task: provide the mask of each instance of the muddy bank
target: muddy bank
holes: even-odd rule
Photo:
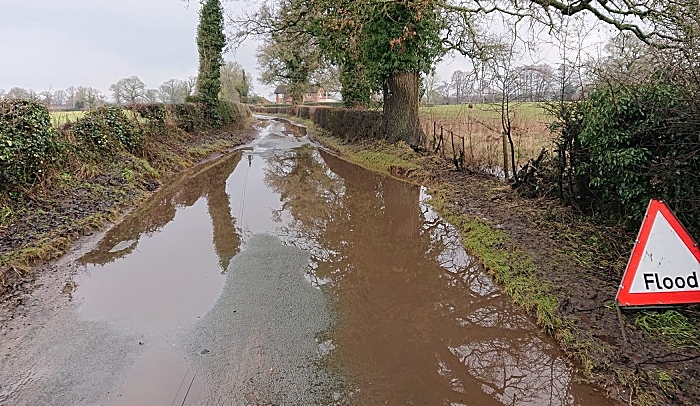
[[[588,381],[605,389],[609,396],[626,404],[645,405],[700,405],[700,369],[697,349],[673,347],[660,338],[652,338],[638,327],[639,311],[624,312],[628,343],[623,342],[614,307],[614,297],[635,236],[613,227],[602,227],[551,200],[530,200],[522,198],[505,183],[485,175],[454,172],[452,164],[431,155],[419,155],[407,148],[369,140],[351,144],[327,135],[317,136],[318,141],[348,159],[378,170],[425,184],[437,198],[439,211],[460,229],[465,246],[485,264],[494,266],[491,272],[513,299],[531,313],[542,327],[557,339],[562,347],[581,367]],[[691,306],[683,311],[691,321],[700,319],[698,308]]]

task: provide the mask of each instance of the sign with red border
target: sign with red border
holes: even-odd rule
[[[621,306],[685,304],[700,302],[700,248],[666,204],[662,200],[652,199],[650,203],[617,294],[617,300]]]

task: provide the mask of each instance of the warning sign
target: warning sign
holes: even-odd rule
[[[617,295],[617,299],[621,306],[626,306],[695,303],[700,302],[700,249],[666,204],[659,200],[651,200],[644,220]]]

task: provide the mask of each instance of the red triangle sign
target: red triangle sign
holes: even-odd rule
[[[650,203],[617,294],[617,300],[621,306],[658,305],[700,303],[700,249],[664,201],[653,199]]]

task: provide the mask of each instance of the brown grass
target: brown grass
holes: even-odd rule
[[[452,142],[454,139],[454,155],[459,156],[460,151],[464,151],[465,166],[472,168],[491,171],[501,169],[503,161],[503,151],[500,106],[495,104],[477,104],[473,105],[454,105],[422,107],[420,112],[422,125],[427,135],[428,147],[436,148],[439,139],[442,125],[443,147],[440,152],[451,158],[453,154]],[[518,103],[511,106],[513,110],[511,131],[514,145],[516,165],[522,165],[532,158],[536,158],[543,147],[548,149],[552,146],[553,138],[548,125],[553,121],[553,117],[547,113],[542,105],[537,103]]]

